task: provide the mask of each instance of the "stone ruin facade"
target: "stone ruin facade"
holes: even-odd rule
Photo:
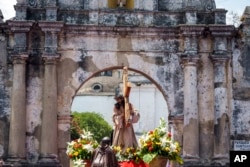
[[[70,139],[71,103],[78,89],[90,78],[96,74],[109,69],[120,69],[124,66],[128,66],[130,70],[138,72],[150,79],[160,90],[164,96],[169,110],[169,123],[174,125],[175,132],[174,136],[182,145],[183,157],[185,162],[184,166],[207,166],[212,165],[227,166],[229,162],[229,151],[235,149],[234,141],[250,141],[250,71],[248,66],[250,62],[250,7],[246,7],[242,20],[242,25],[238,28],[231,25],[226,25],[226,9],[216,9],[215,0],[125,0],[123,5],[117,5],[117,0],[17,0],[15,17],[4,22],[0,16],[0,141],[0,158],[5,162],[6,166],[69,166],[69,160],[66,155],[66,144]]]

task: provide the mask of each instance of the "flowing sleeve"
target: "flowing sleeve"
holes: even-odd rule
[[[131,123],[137,123],[138,122],[140,118],[140,114],[138,110],[134,108],[135,107],[131,104],[130,103],[131,117]]]
[[[132,118],[131,122],[133,123],[137,123],[139,121],[140,117],[140,113],[136,110],[135,109],[133,116],[132,114]]]
[[[113,121],[115,126],[121,128],[123,127],[123,115],[119,113],[119,109],[118,111],[114,106],[113,119]]]

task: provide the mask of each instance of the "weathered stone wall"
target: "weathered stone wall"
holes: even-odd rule
[[[232,63],[233,69],[233,98],[234,100],[232,106],[233,106],[232,119],[231,129],[232,149],[233,147],[233,140],[245,140],[250,141],[250,135],[249,126],[250,124],[249,119],[250,101],[249,103],[250,97],[250,73],[249,69],[250,57],[249,58],[250,52],[250,7],[246,7],[245,11],[242,18],[243,23],[241,28],[239,32],[239,38],[235,39],[233,47],[233,65]]]
[[[109,9],[107,1],[96,0],[88,1],[77,0],[73,3],[65,0],[53,1],[18,0],[15,7],[17,14],[16,18],[0,24],[1,31],[0,42],[0,126],[5,128],[0,129],[0,156],[9,163],[32,164],[39,165],[52,164],[56,166],[60,163],[67,167],[69,162],[65,153],[66,142],[70,140],[70,111],[72,100],[80,86],[97,73],[109,69],[120,69],[125,66],[146,76],[152,80],[161,91],[167,102],[170,115],[169,119],[175,130],[175,138],[183,145],[183,154],[186,166],[218,164],[224,166],[229,162],[229,150],[233,148],[233,140],[249,140],[249,95],[250,77],[248,65],[250,51],[249,22],[249,8],[245,12],[243,25],[239,31],[235,31],[234,27],[225,25],[225,9],[215,9],[214,1],[181,1],[151,0],[145,3],[141,0],[134,0],[134,10],[128,10],[123,8]]]
[[[11,78],[12,74],[7,63],[7,36],[4,32],[3,34],[5,27],[3,22],[2,24],[0,20],[0,128],[1,126],[0,135],[0,159],[2,159],[2,157],[6,157],[8,154],[7,149],[8,151],[8,146],[9,126],[10,106],[11,100],[10,101],[11,94],[10,96],[11,84]]]

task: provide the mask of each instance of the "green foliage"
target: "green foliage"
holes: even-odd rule
[[[85,129],[89,131],[94,134],[93,135],[94,139],[100,142],[102,138],[106,136],[110,137],[111,132],[112,128],[104,119],[99,113],[91,112],[72,112],[72,117],[73,117],[72,121],[71,134],[71,139],[73,140],[79,138],[82,129]]]

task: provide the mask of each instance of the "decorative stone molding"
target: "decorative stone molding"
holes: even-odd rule
[[[45,64],[50,65],[56,65],[58,61],[60,56],[59,55],[59,54],[50,55],[44,54],[43,53],[42,57],[44,61]]]
[[[48,31],[52,32],[57,33],[61,31],[63,26],[64,26],[64,22],[54,21],[56,22],[46,21],[39,21],[38,24],[40,28],[41,26],[42,31],[46,32]]]
[[[230,42],[229,39],[232,38],[233,33],[234,29],[234,27],[232,26],[224,26],[217,25],[213,26],[209,26],[209,29],[213,38],[214,38],[213,47],[213,54],[217,56],[214,57],[226,56],[231,50],[231,48],[229,48],[228,43]]]
[[[217,37],[232,37],[233,33],[234,29],[235,30],[234,26],[230,25],[209,25],[208,27],[210,31],[212,36]]]
[[[228,61],[230,58],[229,56],[213,55],[210,58],[212,61],[214,65],[214,74],[215,72],[214,81],[214,85],[215,89],[221,87],[227,88],[225,87],[227,87],[226,82],[226,65]]]
[[[182,55],[181,56],[181,62],[183,66],[183,67],[188,66],[197,66],[198,63],[200,59],[200,57],[196,55],[197,56],[188,56],[184,54]]]
[[[11,21],[13,20],[7,22],[7,23],[11,32],[13,32],[14,36],[14,41],[15,45],[13,47],[14,52],[18,54],[20,53],[27,52],[27,34],[30,30],[33,24],[33,22],[31,21]]]
[[[28,59],[28,55],[16,55],[14,56],[13,57],[13,64],[26,64],[26,60]]]
[[[183,36],[184,40],[183,42],[184,44],[183,52],[188,56],[190,55],[194,56],[197,55],[198,51],[198,40],[199,36],[201,36],[203,31],[205,28],[206,27],[202,26],[186,25],[184,26],[180,26],[181,35]]]
[[[45,32],[45,37],[44,50],[45,54],[56,54],[58,46],[58,34],[61,30],[64,24],[62,23],[64,22],[56,22],[42,21],[38,23],[42,30],[43,31]]]
[[[158,38],[159,36],[169,38],[174,38],[178,37],[178,34],[179,30],[175,27],[170,27],[167,29],[162,29],[150,27],[144,28],[146,27],[120,27],[100,26],[89,26],[69,25],[71,26],[65,25],[64,30],[65,33],[70,34],[83,34],[87,36],[99,36],[97,37],[104,36],[117,36],[117,34],[125,34],[126,36],[139,37],[147,37]],[[102,31],[102,33],[99,32]]]
[[[11,31],[15,33],[25,33],[30,31],[30,29],[32,26],[34,22],[32,21],[25,21],[17,20],[19,21],[15,20],[10,20],[8,21],[7,22],[7,23]]]

